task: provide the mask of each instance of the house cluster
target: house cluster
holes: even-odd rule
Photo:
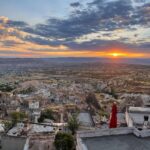
[[[7,150],[32,150],[36,149],[41,144],[43,149],[50,149],[52,145],[55,135],[58,131],[66,131],[67,119],[74,113],[78,112],[78,117],[82,131],[77,133],[77,150],[93,150],[89,143],[94,141],[90,141],[90,138],[99,138],[101,142],[101,139],[105,136],[110,136],[112,139],[112,135],[116,136],[133,134],[139,137],[149,137],[150,129],[150,96],[142,94],[125,94],[119,93],[116,99],[113,94],[109,94],[112,92],[110,86],[106,84],[100,82],[95,85],[93,84],[81,83],[70,81],[64,81],[62,80],[57,83],[56,80],[51,83],[41,83],[34,82],[34,86],[28,83],[23,86],[21,90],[15,91],[8,93],[4,92],[0,92],[0,128],[1,138],[0,142],[2,149]],[[111,104],[115,101],[118,106],[117,121],[117,129],[108,129],[109,119],[109,115],[111,111]],[[28,116],[28,117],[20,121],[6,130],[5,127],[5,121],[9,121],[12,119],[10,115],[14,112],[22,112]],[[42,124],[39,120],[42,114],[47,108],[53,111],[53,119],[49,118],[44,118]],[[89,93],[94,93],[95,96],[91,96],[92,100],[89,102],[87,102],[87,97]],[[11,140],[13,147],[9,147],[6,143]],[[33,89],[29,88],[35,86]],[[108,84],[114,84],[113,82]],[[95,143],[94,145],[99,143]]]

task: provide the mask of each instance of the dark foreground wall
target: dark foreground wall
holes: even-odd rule
[[[26,143],[26,138],[20,137],[14,137],[6,136],[2,136],[1,141],[1,149],[0,150],[23,150],[24,149],[25,141]]]

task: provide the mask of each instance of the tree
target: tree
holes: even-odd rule
[[[43,122],[45,118],[46,119],[50,119],[54,120],[55,119],[53,115],[53,113],[51,109],[46,109],[46,110],[42,112],[39,119],[38,120],[39,123]]]
[[[116,100],[118,97],[118,95],[116,93],[114,88],[111,88],[111,92],[108,94],[112,95]]]
[[[77,118],[77,115],[73,115],[73,116],[69,118],[68,123],[68,127],[72,133],[72,135],[74,135],[78,129],[80,124]]]
[[[72,135],[71,134],[58,132],[55,137],[54,145],[55,145],[56,150],[73,150],[74,148],[74,139]]]
[[[39,118],[38,117],[38,122],[41,123],[43,122],[45,118],[44,118],[42,114],[41,114]]]
[[[8,121],[3,121],[2,124],[3,122],[5,131],[9,130],[12,126],[12,122]]]
[[[29,94],[35,91],[35,87],[33,86],[31,86],[27,88],[20,91],[19,93],[22,94]]]
[[[96,97],[94,93],[89,93],[87,97],[86,96],[86,101],[88,105],[94,106],[94,108],[99,109],[100,109],[100,106]]]
[[[12,112],[11,116],[12,120],[12,123],[15,124],[20,121],[24,121],[22,120],[28,116],[23,112]]]
[[[10,92],[16,88],[13,84],[9,83],[4,83],[6,84],[0,84],[0,91],[5,92]]]

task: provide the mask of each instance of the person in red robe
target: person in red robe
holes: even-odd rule
[[[111,116],[110,119],[109,128],[116,128],[117,126],[117,107],[116,103],[113,103],[112,108]]]

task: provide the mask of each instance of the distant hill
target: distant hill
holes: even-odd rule
[[[59,57],[57,58],[0,58],[0,65],[5,64],[5,65],[7,64],[11,65],[16,64],[18,65],[29,64],[41,65],[46,63],[47,64],[53,64],[57,63],[55,64],[64,63],[87,63],[94,62],[107,63],[111,63],[128,64],[133,64],[146,65],[150,65],[150,59],[143,59],[137,58],[139,59],[120,58],[113,58],[115,59],[107,58],[97,58],[99,57],[95,58],[93,57],[89,58],[91,57],[86,58],[82,57],[74,58],[76,57]]]

